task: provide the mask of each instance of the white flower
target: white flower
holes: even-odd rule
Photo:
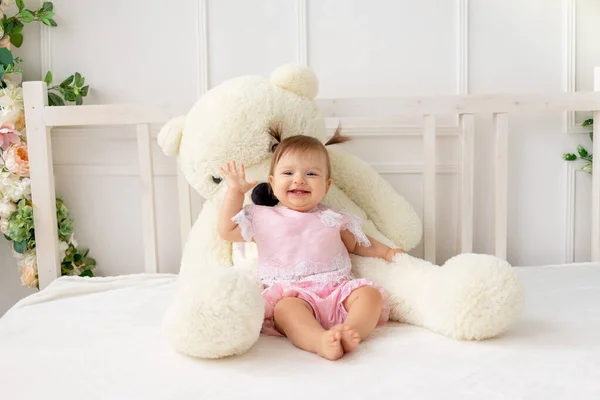
[[[8,87],[3,89],[1,93],[3,94],[0,98],[0,114],[5,115],[11,112],[16,111],[20,111],[24,110],[23,93],[21,87]]]
[[[78,243],[74,236],[74,233],[72,233],[71,237],[69,239],[69,243],[73,245],[76,249],[78,247]]]
[[[0,218],[4,219],[8,219],[9,216],[12,212],[17,210],[17,207],[15,203],[8,199],[4,197],[0,200]]]
[[[8,236],[8,219],[6,219],[2,218],[0,221],[0,232],[4,233],[3,234]]]
[[[30,200],[31,198],[30,178],[23,178],[21,179],[17,176],[10,173],[6,171],[0,171],[0,192],[5,197],[11,200],[16,203],[23,198]]]
[[[0,10],[4,11],[9,8],[15,4],[16,0],[1,0],[0,3]]]

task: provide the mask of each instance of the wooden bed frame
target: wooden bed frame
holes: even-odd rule
[[[493,115],[496,135],[495,158],[495,181],[494,222],[495,256],[507,258],[507,212],[508,114],[515,113],[592,111],[595,120],[600,121],[600,66],[595,71],[594,92],[578,92],[543,94],[456,95],[427,97],[413,97],[318,99],[318,104],[325,118],[385,117],[416,115],[423,117],[424,159],[424,239],[424,258],[435,263],[436,211],[436,115],[458,115],[461,146],[459,172],[459,236],[461,252],[471,252],[473,239],[473,189],[474,167],[474,114]],[[47,88],[43,81],[23,83],[30,166],[30,173],[35,229],[39,284],[41,290],[62,273],[59,253],[55,197],[55,185],[51,141],[51,128],[65,126],[136,125],[141,179],[143,186],[142,200],[145,273],[158,272],[158,253],[153,164],[151,145],[150,124],[161,124],[174,117],[186,114],[190,106],[114,105],[95,105],[48,107],[47,102]],[[600,263],[600,162],[596,161],[593,166],[592,185],[591,261]],[[183,247],[192,223],[190,187],[178,169],[178,188],[181,241]],[[600,152],[600,122],[593,126],[595,138],[593,149],[594,158],[598,159]]]

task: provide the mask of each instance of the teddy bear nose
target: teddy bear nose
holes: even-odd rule
[[[262,182],[255,186],[255,187],[252,191],[251,198],[254,204],[259,205],[273,207],[279,202],[270,189],[270,186],[268,182]]]

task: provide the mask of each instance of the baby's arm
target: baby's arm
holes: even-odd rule
[[[367,237],[372,245],[368,247],[363,246],[358,243],[353,233],[348,230],[341,231],[341,239],[349,252],[354,254],[366,257],[376,257],[384,259],[389,262],[392,262],[395,254],[400,253],[404,252],[400,249],[391,248],[376,240],[368,236]]]
[[[233,242],[244,242],[239,225],[232,221],[232,218],[242,210],[244,199],[244,194],[253,188],[258,183],[255,181],[248,183],[245,178],[245,173],[243,164],[240,165],[240,171],[237,170],[235,162],[227,164],[226,168],[221,167],[221,172],[227,183],[228,187],[220,213],[218,224],[218,232],[222,239]]]

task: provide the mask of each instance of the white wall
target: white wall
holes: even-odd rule
[[[59,80],[78,70],[93,87],[85,103],[140,103],[192,102],[207,89],[231,77],[248,73],[266,75],[279,64],[291,61],[308,62],[321,79],[321,97],[503,92],[539,92],[592,89],[593,66],[600,65],[600,54],[596,39],[600,4],[591,0],[507,0],[500,2],[489,0],[354,1],[342,0],[180,0],[167,3],[137,0],[92,2],[57,0],[55,6],[59,27],[46,32],[39,41],[35,33],[26,36],[27,79],[40,79],[49,68]],[[589,175],[570,172],[560,156],[580,143],[589,145],[589,140],[563,114],[510,118],[509,262],[520,266],[568,261],[574,237],[574,260],[589,260]],[[97,273],[103,275],[142,271],[142,245],[135,131],[112,128],[106,136],[102,130],[63,129],[55,131],[54,150],[59,194],[65,198],[74,215],[77,237],[98,261]],[[362,126],[355,121],[347,121],[348,133],[362,133],[347,148],[389,172],[384,175],[420,212],[422,181],[414,166],[422,164],[422,144],[413,121],[371,121]],[[439,178],[438,183],[438,259],[442,262],[456,252],[456,186],[457,139],[454,119],[442,119],[443,128],[438,147]],[[475,231],[475,252],[493,251],[491,209],[493,139],[490,116],[477,117]],[[179,255],[174,164],[156,150],[160,254],[164,272],[177,272]],[[2,246],[0,278],[0,313],[29,290],[20,290],[11,255]],[[574,217],[568,213],[568,196],[576,193]],[[571,219],[575,223],[572,236],[567,234]],[[576,175],[576,185],[568,185],[570,175]],[[400,132],[407,135],[391,138],[385,135]],[[421,246],[413,253],[421,255]]]

